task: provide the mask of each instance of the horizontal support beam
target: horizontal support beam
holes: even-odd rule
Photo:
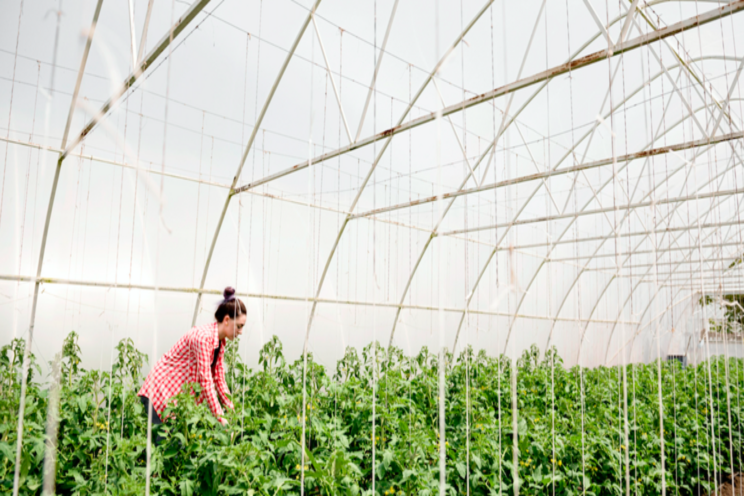
[[[666,276],[672,276],[676,274],[703,274],[707,278],[720,278],[724,277],[731,278],[741,278],[744,282],[744,273],[738,272],[731,272],[713,268],[706,268],[702,269],[680,270],[675,270],[664,272],[659,272],[659,277]],[[693,277],[692,280],[699,279],[699,277]],[[653,273],[649,273],[649,276],[653,276]]]
[[[630,270],[642,267],[654,267],[675,266],[685,264],[699,264],[702,262],[697,259],[692,259],[688,260],[670,261],[652,263],[628,264],[620,267],[620,270]],[[719,271],[727,269],[732,260],[730,257],[724,260],[720,258],[703,258],[702,263],[710,265],[711,264],[716,264],[725,263],[726,267],[707,267],[700,270],[715,270]],[[608,266],[606,267],[597,267],[587,268],[588,271],[598,271],[615,270],[615,266]]]
[[[346,146],[300,163],[292,167],[237,188],[234,192],[239,193],[307,168],[310,163],[316,164],[328,160],[422,125],[434,121],[438,116],[443,117],[489,101],[493,99],[553,78],[620,54],[686,31],[735,13],[744,9],[744,0],[736,0],[718,8],[616,45],[610,49],[599,51],[516,81],[482,94],[446,107],[440,111],[430,113]]]
[[[203,289],[184,287],[158,286],[142,284],[120,284],[108,282],[39,277],[0,274],[0,280],[46,284],[51,284],[129,290],[146,290],[193,294],[200,293],[221,296],[223,290],[211,289]],[[241,292],[235,292],[238,296],[247,298],[264,299],[302,303],[313,302],[328,304],[335,304],[387,308],[400,308],[409,310],[434,311],[440,311],[439,306],[410,305],[386,302],[373,302],[297,296]],[[576,322],[613,323],[616,321],[592,319],[574,319],[561,317],[557,318],[548,316],[517,314],[517,318],[525,319]],[[506,317],[515,317],[513,313],[488,311],[470,309],[466,311],[471,314]],[[463,308],[443,307],[442,311],[461,314],[467,310]],[[625,324],[636,324],[639,322],[629,321]]]
[[[305,207],[313,208],[342,215],[349,215],[349,212],[331,207],[292,199],[279,195],[253,190],[246,192],[251,195]],[[155,175],[160,175],[190,182],[226,189],[230,188],[229,184],[203,180],[189,176],[166,172],[161,169],[139,167],[139,171]],[[137,167],[128,163],[104,158],[89,154],[71,153],[67,156],[138,171]],[[62,150],[51,146],[28,142],[0,136],[0,142],[32,148],[57,154],[62,153]],[[430,234],[432,229],[380,217],[370,217],[373,221]],[[456,237],[464,241],[493,248],[495,244],[471,238]],[[522,255],[537,257],[542,259],[544,258],[533,253],[523,252]]]
[[[725,274],[726,277],[734,277],[741,278],[744,282],[744,274],[738,273],[727,273],[721,268],[705,267],[707,268],[698,268],[690,270],[675,270],[668,267],[661,271],[658,272],[658,279],[661,284],[663,278],[670,277],[677,274],[704,274],[707,276],[714,277],[718,275]],[[653,281],[653,271],[650,271],[646,274],[634,274],[631,278],[644,280]],[[600,272],[604,270],[610,276],[611,271],[603,269],[586,269],[586,272]],[[624,277],[631,277],[625,270]],[[693,280],[700,279],[696,277],[693,277]],[[674,266],[677,264],[672,264],[670,265]]]
[[[647,150],[621,156],[614,159],[608,158],[574,166],[568,168],[553,170],[505,180],[477,187],[459,190],[438,196],[432,196],[421,199],[381,208],[357,214],[354,218],[369,216],[420,205],[446,199],[479,193],[505,187],[532,181],[548,179],[552,177],[583,171],[608,165],[661,155],[672,152],[682,151],[699,147],[712,145],[728,141],[744,138],[744,132],[737,132],[715,137]]]
[[[691,282],[694,286],[697,282],[698,286],[701,280],[711,280],[713,281],[726,279],[734,281],[741,280],[744,284],[744,274],[738,273],[740,274],[717,271],[706,271],[706,273],[696,270],[688,270],[684,271],[680,270],[658,274],[660,279],[663,276],[673,276],[679,274],[696,274],[693,277],[671,278],[664,283],[681,282]],[[654,281],[652,277],[653,274],[649,274],[649,278],[641,280],[646,282],[653,283]]]
[[[741,291],[744,295],[744,291],[732,288],[733,284],[737,288],[741,287],[741,283],[744,283],[743,279],[732,279],[724,280],[712,278],[705,278],[703,282],[703,287],[706,292],[710,291],[714,293],[719,290],[719,285],[723,286],[722,290],[726,294],[728,294]],[[668,281],[657,286],[662,287],[669,287],[681,289],[688,289],[692,291],[699,291],[701,286],[700,278],[693,278],[692,280],[684,279],[685,280]],[[644,281],[641,281],[648,284],[654,284],[653,281]]]
[[[631,253],[622,250],[617,253],[610,253],[595,255],[589,255],[573,257],[545,259],[548,262],[564,262],[615,257],[624,257],[630,254],[634,256],[638,255],[658,253],[680,251],[695,251],[701,248],[697,245],[691,246],[667,248],[652,250],[642,250],[634,251]],[[715,244],[708,244],[702,245],[702,249],[710,249],[731,246],[742,246],[744,249],[744,241],[740,242],[734,242]]]
[[[128,163],[104,158],[89,154],[71,153],[67,156],[90,161],[139,171],[154,175],[158,175],[223,189],[230,189],[229,184],[195,178],[190,176],[162,171],[162,169],[138,167]],[[288,203],[335,213],[348,216],[350,212],[326,206],[293,199],[279,195],[252,190],[246,193],[256,196]],[[62,153],[63,150],[50,146],[8,138],[0,136],[0,142],[32,148],[57,154]],[[374,218],[374,221],[414,230],[429,233],[431,229],[382,218]],[[492,246],[494,245],[474,240],[467,240],[471,242]]]
[[[687,231],[709,229],[740,225],[744,224],[744,220],[736,220],[717,223],[707,223],[699,226],[695,225],[678,227],[665,228],[661,228],[653,230],[640,231],[625,233],[618,233],[617,238],[640,236],[648,236],[654,234],[662,234],[672,232]],[[570,244],[591,242],[598,241],[604,241],[608,238],[605,236],[595,236],[593,237],[570,239],[565,239],[552,243],[548,242],[531,244],[514,246],[513,250],[525,250],[537,248],[545,248],[549,247],[553,244]],[[510,247],[500,247],[498,251],[509,251]]]
[[[67,156],[100,163],[110,165],[136,170],[150,174],[163,176],[196,183],[213,186],[226,189],[229,189],[229,184],[221,183],[213,181],[208,181],[185,175],[166,172],[160,169],[153,169],[140,167],[124,162],[104,158],[88,154],[76,153],[69,153]],[[12,144],[50,152],[57,154],[62,154],[64,150],[50,146],[8,138],[0,136],[0,141]],[[304,205],[307,203],[301,202],[297,202]]]
[[[279,195],[253,190],[246,192],[251,195],[279,201],[305,207],[313,208],[342,215],[349,215],[349,212],[331,207],[292,199]],[[190,182],[226,189],[230,188],[229,184],[203,180],[184,175],[166,172],[161,169],[139,167],[139,171],[155,175],[160,175]],[[124,162],[104,158],[89,154],[71,153],[67,156],[133,170],[138,170],[137,166]],[[57,154],[62,153],[62,150],[51,146],[28,142],[0,136],[0,142],[32,148]],[[410,229],[430,234],[432,229],[380,217],[371,216],[372,220],[406,229]],[[464,241],[493,248],[495,244],[471,238],[456,237]],[[527,256],[541,256],[528,252],[523,252]]]
[[[449,236],[466,233],[510,227],[520,225],[525,225],[586,216],[617,211],[629,210],[667,204],[701,200],[725,196],[730,196],[744,193],[744,189],[735,189],[691,195],[681,197],[655,200],[626,205],[589,210],[571,213],[520,220],[498,224],[483,226],[476,226],[471,228],[449,231],[437,235],[441,236]],[[657,233],[662,230],[656,230]]]

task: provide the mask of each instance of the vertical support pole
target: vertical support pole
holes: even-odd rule
[[[28,335],[25,345],[22,370],[21,387],[18,415],[17,440],[13,490],[13,496],[18,496],[19,492],[20,461],[21,457],[23,440],[23,424],[25,413],[25,407],[28,373],[38,300],[40,280],[52,211],[57,189],[62,165],[64,158],[61,153],[58,159],[49,200],[42,237],[34,289]],[[86,64],[102,5],[103,0],[98,0],[90,30],[86,42],[80,66],[63,136],[61,149],[65,148],[71,122],[74,112]]]
[[[446,364],[445,323],[443,309],[444,288],[443,279],[444,266],[442,258],[441,243],[437,255],[438,328],[439,339],[438,382],[438,409],[439,431],[439,496],[446,496],[446,410],[445,406],[446,382]],[[437,176],[437,202],[438,216],[441,220],[443,213],[443,183],[441,156],[441,134],[442,106],[439,106],[435,116],[436,138],[435,148],[436,152]],[[438,59],[440,55],[439,46],[440,2],[435,0],[435,52]],[[442,63],[439,63],[431,80],[437,81]]]

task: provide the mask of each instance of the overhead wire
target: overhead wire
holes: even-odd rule
[[[376,496],[377,464],[377,455],[376,450],[378,441],[377,430],[377,408],[378,368],[377,321],[378,313],[376,305],[372,305],[372,351],[371,420],[371,493]],[[377,301],[378,288],[377,269],[377,223],[373,223],[371,227],[372,259],[372,285],[373,301]],[[372,23],[374,44],[373,48],[372,67],[376,67],[378,59],[377,40],[377,0],[373,0],[373,8]],[[373,132],[377,131],[377,105],[378,91],[372,91],[372,118]],[[376,182],[372,187],[372,198],[373,206],[376,206],[377,196]],[[375,162],[379,163],[377,152],[377,143],[376,139],[373,143],[373,154],[376,158]],[[369,252],[369,237],[367,243],[367,252]]]
[[[556,473],[558,456],[556,446],[556,407],[555,384],[555,366],[556,350],[545,348],[543,354],[544,360],[550,357],[550,382],[549,386],[550,396],[549,412],[550,418],[550,447],[551,451],[550,464],[550,482],[551,496],[556,496]],[[552,280],[553,264],[548,262],[546,278],[548,315],[553,315]],[[546,114],[545,123],[548,135],[551,135],[551,85],[547,85],[545,94],[546,104],[545,108]],[[545,64],[546,70],[550,65],[550,53],[548,16],[547,12],[543,19],[545,43]],[[552,163],[551,141],[546,139],[542,148],[546,158],[545,163],[549,168]],[[545,231],[546,241],[546,256],[550,256],[550,245],[553,235],[551,227],[549,223]],[[546,195],[545,202],[546,212],[551,212],[551,205]],[[550,189],[553,180],[550,176],[545,183],[546,188]]]
[[[25,232],[28,208],[29,190],[32,158],[33,154],[29,149],[25,183],[23,187],[23,207],[19,215],[19,206],[16,199],[16,223],[21,225],[16,227],[18,252],[17,257],[18,271],[19,277],[22,271],[23,259],[23,249],[25,237]],[[29,136],[29,140],[33,140],[35,130],[41,68],[37,63],[37,78],[36,89],[34,96],[31,131]],[[13,336],[17,336],[17,315],[14,311],[13,320]],[[16,160],[15,176],[16,188],[16,195],[19,196],[18,187],[18,179],[19,173]],[[18,298],[18,294],[20,290],[20,282],[19,280],[14,289],[14,298]],[[10,145],[6,143],[6,154],[7,149]],[[7,167],[7,163],[3,167]]]
[[[624,468],[625,490],[626,496],[630,496],[631,487],[630,464],[630,454],[631,450],[630,439],[630,431],[628,407],[628,360],[627,355],[624,351],[619,366],[622,372],[622,397],[621,414],[622,430],[625,449],[624,458]],[[623,101],[623,134],[625,151],[629,150],[628,141],[628,122],[626,106],[627,99],[626,90],[625,58],[623,54],[619,63],[621,67],[621,77]],[[616,265],[619,265],[619,255],[622,251],[622,245],[619,239],[619,233],[622,229],[621,225],[620,228],[616,228],[615,245],[615,250],[617,254]],[[627,187],[624,192],[627,202],[632,201],[628,193],[630,186],[630,167],[625,167]],[[624,322],[621,326],[621,340],[625,342],[627,326]],[[619,318],[625,311],[626,303],[620,304],[620,298],[618,294]],[[628,281],[628,289],[631,296],[633,291],[632,282]],[[631,16],[635,15],[635,11],[630,9],[626,15]],[[627,232],[630,232],[630,222],[627,222]],[[632,276],[633,267],[632,262],[629,270]],[[630,237],[628,237],[628,248],[630,253]],[[638,452],[634,450],[634,457]]]
[[[716,441],[715,426],[715,406],[713,400],[713,393],[712,370],[711,357],[709,345],[710,337],[710,324],[704,314],[704,323],[706,330],[704,338],[706,351],[706,363],[708,383],[708,394],[707,398],[710,411],[710,428],[711,450],[713,470],[713,487],[717,489],[719,485],[718,468],[718,461],[720,457],[718,453],[718,442]],[[701,298],[706,294],[703,289],[703,274],[701,270],[700,274],[701,286]],[[698,227],[698,244],[701,244],[702,233]],[[703,98],[706,104],[709,93],[707,91],[703,93]],[[702,265],[702,249],[699,249],[699,254],[701,258],[701,267]],[[698,13],[698,2],[695,0],[695,9]],[[695,205],[699,211],[699,200]],[[698,32],[698,42],[702,41]],[[698,214],[698,226],[700,225],[700,217]],[[706,83],[703,79],[703,85]]]
[[[742,435],[742,419],[740,415],[737,415],[737,423],[738,445],[740,449],[738,449],[738,462],[740,468],[742,465],[742,452],[741,447],[744,442],[744,438]],[[735,359],[735,363],[738,364],[738,371],[736,375],[736,383],[741,384],[740,377],[744,377],[744,367],[741,361]],[[736,30],[732,19],[730,21],[733,40],[732,49],[735,57],[737,55],[736,40]],[[737,411],[741,411],[741,394],[740,387],[736,387],[735,390],[739,390],[736,396],[736,401]],[[742,239],[741,231],[738,231],[739,245],[739,253],[744,253],[744,242]],[[741,320],[742,308],[736,306],[734,310],[734,315],[739,314],[739,320]],[[738,184],[738,178],[737,169],[734,167],[734,184]],[[741,98],[741,85],[737,85],[737,96]],[[737,220],[741,219],[740,208],[736,208]],[[744,333],[739,326],[742,340],[740,344],[744,345]],[[742,104],[739,100],[739,115],[742,116]],[[736,493],[736,485],[734,481],[732,484],[732,492]],[[732,478],[736,480],[736,475],[732,473]],[[731,125],[730,118],[729,119],[729,126]],[[741,478],[738,480],[741,482]]]
[[[251,196],[248,207],[248,230],[246,274],[246,285],[249,290],[252,277],[253,250],[253,216],[254,201],[255,197]],[[241,395],[241,406],[240,425],[241,431],[245,432],[245,416],[246,410],[245,399],[247,374],[245,368],[242,372]],[[245,109],[247,98],[247,83],[249,54],[250,50],[251,34],[246,34],[246,50],[244,76],[244,86],[243,119],[245,118]],[[264,307],[263,302],[259,302],[261,309],[261,317],[259,337],[259,343],[262,348],[264,345],[264,340],[263,315]],[[258,83],[254,88],[254,123],[257,116],[257,105]],[[244,368],[248,361],[248,346],[245,345],[243,354]],[[259,30],[262,23],[262,1],[259,5]],[[255,176],[255,151],[254,158],[251,169],[251,181]],[[258,81],[260,67],[257,60],[256,68],[256,81]],[[258,60],[260,53],[260,38],[256,50]],[[241,133],[241,142],[244,136]]]
[[[470,315],[466,307],[464,318],[466,328],[464,350],[466,372],[465,377],[465,417],[466,421],[465,430],[466,460],[465,492],[466,496],[471,496],[471,469],[470,465],[471,455],[471,424],[472,420],[471,393],[471,363],[472,359],[470,335]],[[464,293],[467,299],[469,287],[469,244],[464,242]],[[467,113],[461,112],[463,132],[462,140],[464,156],[467,156],[468,147],[467,136]],[[460,44],[461,70],[461,86],[465,88],[465,60],[466,56],[464,44]],[[463,212],[463,218],[466,229],[468,224],[468,199],[465,197],[465,206]],[[460,0],[460,29],[464,30],[464,22],[463,1]],[[457,349],[453,348],[452,352],[454,361]],[[465,90],[463,89],[461,96],[465,100]],[[467,174],[466,168],[463,168],[463,175]]]
[[[615,269],[616,273],[613,279],[617,281],[618,304],[620,303],[622,290],[622,279],[616,277],[620,272],[620,248],[618,235],[622,227],[622,220],[619,226],[617,216],[618,212],[617,203],[618,190],[624,192],[622,185],[618,183],[617,167],[616,134],[615,113],[610,114],[609,134],[612,157],[612,199],[613,205],[612,228],[614,234]],[[623,422],[623,418],[628,419],[623,414],[623,397],[627,406],[627,396],[622,395],[619,387],[616,387],[617,393],[618,429],[617,427],[618,437],[616,443],[619,444],[618,450],[620,455],[617,466],[617,480],[625,482],[625,496],[629,496],[630,488],[629,484],[628,461],[630,448],[627,437],[627,424]],[[610,109],[615,107],[613,94],[615,77],[620,69],[623,95],[622,105],[624,110],[626,101],[625,88],[624,54],[621,54],[613,72],[612,61],[608,56],[607,63],[608,91],[605,97],[609,99]],[[617,383],[620,387],[620,375],[625,373],[624,358],[621,365],[616,368]],[[609,25],[609,19],[610,3],[606,0],[605,7],[607,24]],[[626,150],[627,152],[627,127],[625,126],[624,133]],[[633,16],[634,12],[631,8],[626,15]],[[623,112],[623,121],[627,120],[627,115]],[[589,143],[586,144],[585,154],[589,147]],[[608,370],[610,377],[613,370]],[[626,194],[626,198],[629,204],[630,200]],[[623,488],[623,483],[621,482],[619,487]],[[620,40],[624,37],[621,32]],[[607,43],[612,43],[610,38]],[[600,176],[599,170],[596,175]],[[623,389],[624,394],[627,389]],[[588,323],[584,333],[588,327]]]
[[[166,87],[164,113],[164,119],[162,142],[161,171],[165,171],[166,161],[167,128],[171,77],[172,56],[174,49],[173,44],[174,34],[175,0],[171,0],[169,41],[168,45],[167,68],[165,86]],[[158,206],[159,210],[156,231],[155,265],[153,269],[156,289],[153,294],[153,307],[157,311],[159,304],[159,297],[157,288],[159,284],[161,248],[161,232],[164,226],[163,215],[164,206],[162,200]],[[151,407],[146,409],[148,417],[147,428],[146,473],[145,496],[150,496],[151,476],[151,463],[153,408]],[[153,319],[152,346],[152,355],[153,361],[157,355],[157,344],[158,332],[157,319]],[[164,198],[164,176],[160,175],[160,183],[159,198]],[[176,48],[182,44],[194,30],[184,36]],[[144,84],[145,78],[140,81],[140,85]],[[132,94],[134,92],[129,92],[127,97]],[[161,60],[160,65],[165,61]],[[215,8],[219,7],[220,3]]]
[[[734,467],[734,455],[735,449],[733,437],[734,426],[732,424],[731,401],[730,370],[730,357],[728,341],[728,333],[730,324],[726,321],[724,331],[724,370],[725,380],[728,430],[729,452],[729,468],[732,488],[732,492],[736,495],[736,488],[737,482]],[[728,105],[733,88],[727,91],[726,105],[720,108],[720,112],[719,121],[724,116],[725,110]],[[716,233],[719,239],[719,256],[723,257],[723,241],[720,231]],[[723,288],[723,284],[720,282],[720,298],[722,303],[724,301]],[[726,50],[725,37],[721,36],[722,49]],[[724,32],[723,20],[719,21],[721,33]],[[727,75],[724,79],[727,88],[729,88],[729,83]],[[721,209],[720,202],[718,207],[719,219],[721,218]],[[733,127],[730,115],[729,113],[729,127]],[[734,181],[736,184],[736,170],[734,170]],[[711,131],[715,133],[717,126]],[[716,164],[716,172],[718,172],[718,164]],[[737,78],[741,74],[737,71]],[[737,215],[739,210],[737,203]],[[740,455],[742,450],[738,450]]]
[[[305,468],[307,435],[307,362],[309,333],[307,333],[303,347],[302,391],[301,414],[300,472],[300,495],[305,496]],[[315,151],[313,143],[314,117],[313,109],[314,95],[314,65],[310,65],[309,101],[310,105],[308,135],[308,162],[307,197],[309,203],[315,192],[314,175],[314,165],[312,161]],[[306,271],[307,283],[305,305],[308,322],[310,317],[310,297],[313,285],[313,250],[315,246],[313,223],[315,218],[314,214],[308,208],[307,243]],[[311,57],[314,61],[315,53],[315,38],[311,37]]]

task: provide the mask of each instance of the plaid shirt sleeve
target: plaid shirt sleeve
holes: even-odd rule
[[[218,401],[215,391],[213,378],[211,368],[211,363],[213,356],[213,336],[209,333],[202,333],[194,340],[197,362],[197,379],[202,388],[200,400],[206,398],[209,408],[213,414],[220,422],[224,422],[223,415],[223,411]]]
[[[222,404],[231,409],[235,407],[228,397],[230,393],[225,380],[225,371],[224,360],[225,346],[223,345],[220,350],[216,364],[214,377],[215,381],[215,386]]]

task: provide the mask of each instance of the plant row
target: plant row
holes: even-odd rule
[[[442,358],[423,347],[417,356],[406,357],[399,349],[370,344],[361,351],[350,348],[332,371],[316,363],[311,355],[288,364],[276,336],[261,349],[258,369],[251,370],[241,361],[232,342],[226,351],[228,382],[236,408],[227,413],[228,427],[219,426],[204,404],[198,404],[199,385],[191,385],[167,411],[168,421],[151,434],[165,437],[147,459],[147,419],[137,395],[146,358],[128,339],[119,343],[111,370],[82,370],[79,349],[76,333],[70,333],[49,377],[41,379],[38,365],[32,362],[24,416],[20,472],[21,494],[42,494],[45,456],[54,456],[56,494],[144,494],[148,471],[152,494],[299,494],[302,484],[306,495],[383,495],[433,495],[439,492],[441,443],[444,442],[446,493],[487,495],[514,494],[515,482],[521,494],[598,495],[647,494],[671,494],[709,494],[742,468],[742,389],[744,365],[740,359],[713,358],[696,366],[683,367],[677,362],[635,364],[624,367],[566,368],[553,349],[542,356],[534,346],[515,361],[467,349],[455,358],[448,353]],[[0,492],[10,492],[13,487],[24,342],[16,340],[0,349]],[[444,438],[440,436],[439,380],[440,362],[445,369]],[[59,420],[55,439],[46,438],[53,419]],[[58,382],[59,409],[49,408]]]

